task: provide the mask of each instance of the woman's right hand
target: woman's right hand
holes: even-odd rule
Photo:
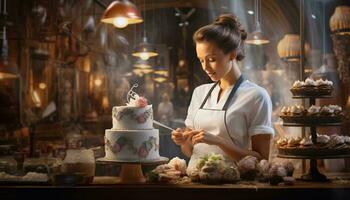
[[[184,130],[180,128],[175,129],[177,130],[172,131],[172,135],[171,137],[175,144],[179,145],[183,145],[190,136],[191,129],[187,128]]]

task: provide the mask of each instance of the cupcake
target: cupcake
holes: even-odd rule
[[[298,147],[301,140],[301,138],[297,137],[299,138],[293,138],[293,137],[289,139],[288,142],[287,147],[293,147],[291,148],[295,147]]]
[[[297,81],[294,82],[293,87],[294,88],[300,88],[306,84],[302,81],[297,80]]]
[[[308,77],[305,81],[305,83],[304,87],[311,88],[315,88],[316,87],[316,83],[313,79],[309,78]]]
[[[333,85],[333,82],[326,79],[327,80],[320,79],[315,82],[316,83],[315,85],[320,89],[331,89]]]
[[[320,113],[321,107],[313,105],[307,110],[308,113],[306,114],[313,116],[318,115]]]
[[[332,105],[332,104],[327,107],[332,110],[334,111],[332,112],[336,115],[340,115],[342,112],[342,107],[341,107],[337,105]]]
[[[342,136],[336,135],[338,134],[334,134],[330,136],[330,139],[328,143],[328,147],[331,148],[337,148],[345,144],[344,137]]]
[[[326,144],[330,141],[330,137],[326,135],[318,135],[317,138],[317,145],[322,146],[328,145]]]
[[[331,116],[334,112],[334,110],[327,106],[323,106],[320,111],[320,115],[327,116]]]
[[[290,111],[289,107],[284,106],[281,110],[281,116],[285,116],[289,115]]]
[[[344,136],[344,142],[349,145],[350,145],[350,136]]]
[[[295,106],[291,106],[290,111],[291,115],[294,116],[303,116],[305,111],[304,107],[302,105],[298,106],[297,105]]]
[[[313,145],[313,143],[311,139],[309,138],[303,138],[300,142],[300,146],[303,147],[309,147]]]
[[[288,144],[288,139],[286,138],[279,138],[281,139],[277,140],[277,145],[280,147],[286,147]]]

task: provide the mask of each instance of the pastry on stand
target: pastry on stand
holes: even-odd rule
[[[345,144],[341,147],[333,144],[325,145],[330,141],[326,141],[328,136],[318,136],[316,132],[316,127],[323,126],[340,126],[343,118],[342,107],[335,105],[331,105],[320,107],[315,105],[315,98],[330,98],[333,90],[333,82],[326,80],[315,80],[308,78],[304,81],[296,81],[291,89],[294,99],[309,99],[309,103],[310,107],[307,109],[300,105],[288,107],[283,107],[280,114],[284,126],[306,127],[310,127],[310,138],[283,138],[278,141],[278,157],[293,159],[310,159],[310,165],[309,172],[301,177],[302,180],[309,181],[323,182],[328,181],[327,177],[318,171],[317,163],[317,159],[330,159],[350,157],[350,149]],[[342,140],[336,135],[332,141],[335,142]]]

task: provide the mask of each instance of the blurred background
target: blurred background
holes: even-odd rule
[[[0,109],[0,156],[13,156],[18,160],[28,157],[64,157],[68,142],[79,140],[85,148],[98,148],[103,146],[104,130],[112,127],[111,112],[113,106],[125,105],[127,92],[134,83],[140,85],[135,91],[146,97],[153,106],[154,118],[174,128],[184,126],[187,110],[194,87],[211,81],[202,70],[196,55],[192,35],[198,28],[211,22],[219,15],[225,13],[235,13],[251,37],[254,33],[260,37],[261,41],[250,41],[246,46],[246,58],[239,64],[243,72],[250,80],[267,89],[273,102],[273,120],[277,139],[282,136],[296,136],[309,133],[308,129],[283,127],[278,116],[282,106],[306,103],[299,100],[293,100],[289,90],[295,80],[303,80],[307,77],[326,78],[334,82],[335,88],[333,98],[316,102],[320,104],[338,104],[349,113],[350,109],[350,25],[350,2],[346,0],[161,0],[130,0],[139,13],[142,20],[133,24],[122,20],[104,24],[101,20],[111,0],[13,0],[9,1],[1,0],[0,15],[1,34]],[[160,155],[171,158],[177,156],[184,158],[179,149],[171,140],[169,130],[160,128]],[[327,170],[340,171],[350,168],[349,162],[341,159],[319,163]],[[317,129],[318,133],[350,135],[349,121],[345,121],[342,127]],[[272,143],[272,159],[277,155]]]

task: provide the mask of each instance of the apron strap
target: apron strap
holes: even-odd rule
[[[241,84],[244,82],[245,78],[243,75],[241,75],[238,80],[234,86],[234,87],[231,92],[222,109],[223,110],[225,110],[226,111],[229,105],[231,100],[234,96]]]
[[[242,73],[242,75],[239,78],[234,86],[234,87],[230,93],[230,94],[223,107],[222,110],[227,110],[228,107],[230,102],[237,90],[245,79],[245,78]],[[216,82],[211,88],[207,94],[201,105],[199,109],[203,109],[204,106],[207,100],[211,94],[213,90],[219,82]]]
[[[202,109],[204,106],[211,93],[216,86],[216,84],[217,86],[219,82],[216,82],[211,88],[207,94],[201,105],[199,109]]]

